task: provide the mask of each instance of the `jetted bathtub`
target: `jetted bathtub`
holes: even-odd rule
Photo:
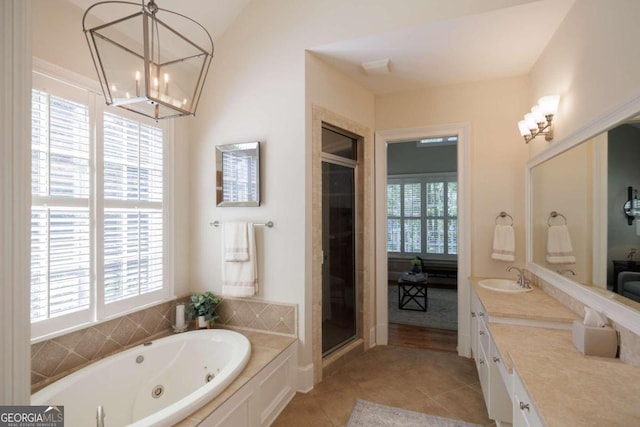
[[[101,360],[55,382],[31,396],[31,405],[64,405],[65,426],[74,427],[97,426],[98,407],[102,406],[104,414],[104,425],[108,427],[125,426],[170,426],[185,418],[216,396],[241,373],[250,357],[250,343],[246,337],[234,331],[219,329],[190,331],[143,344]]]

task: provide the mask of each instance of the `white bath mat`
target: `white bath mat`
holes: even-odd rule
[[[353,408],[348,422],[346,427],[444,427],[482,427],[481,425],[467,422],[440,417],[416,412],[357,399]]]

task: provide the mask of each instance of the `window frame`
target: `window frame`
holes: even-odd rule
[[[457,260],[457,254],[451,254],[447,253],[449,248],[448,237],[448,225],[451,220],[458,220],[458,216],[449,215],[448,200],[448,186],[445,186],[444,199],[444,211],[442,216],[427,215],[426,202],[426,183],[446,182],[447,184],[453,182],[458,183],[458,179],[457,172],[440,172],[436,173],[402,174],[387,175],[387,191],[390,184],[400,184],[400,216],[394,216],[389,214],[388,209],[389,200],[387,196],[387,221],[392,220],[400,220],[400,251],[389,251],[387,245],[387,255],[396,258],[404,258],[409,259],[419,256],[424,259],[435,260]],[[444,234],[443,238],[445,254],[427,253],[427,229],[426,225],[428,219],[440,219],[444,220]],[[411,184],[413,183],[420,184],[420,216],[404,216],[404,184]],[[420,252],[405,252],[405,219],[420,220],[421,228],[421,248]]]
[[[90,189],[89,193],[90,231],[90,303],[87,309],[42,320],[31,323],[31,342],[34,343],[96,324],[174,299],[174,218],[173,214],[174,186],[174,126],[172,121],[157,122],[146,117],[118,108],[105,105],[98,82],[37,58],[33,58],[32,79],[32,89],[40,90],[62,98],[85,103],[89,110],[89,130],[90,134],[89,169]],[[163,198],[162,202],[163,224],[163,285],[162,289],[105,304],[104,299],[104,211],[105,207],[104,186],[103,119],[105,112],[138,122],[161,128],[163,132]],[[146,202],[139,202],[139,208],[144,208]],[[32,206],[34,201],[41,202],[38,197],[33,197]],[[106,204],[118,204],[117,200]]]

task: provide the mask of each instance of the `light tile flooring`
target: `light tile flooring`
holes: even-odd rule
[[[415,411],[477,423],[486,426],[496,426],[488,418],[474,362],[451,353],[393,346],[377,346],[350,360],[306,394],[298,393],[276,420],[273,426],[335,427],[345,425],[356,398]]]

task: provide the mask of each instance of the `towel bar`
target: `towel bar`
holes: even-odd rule
[[[274,225],[273,221],[268,221],[265,223],[253,223],[253,225],[258,226],[264,226],[268,228],[272,228]],[[221,222],[217,220],[209,223],[211,226],[218,227],[221,225]]]

